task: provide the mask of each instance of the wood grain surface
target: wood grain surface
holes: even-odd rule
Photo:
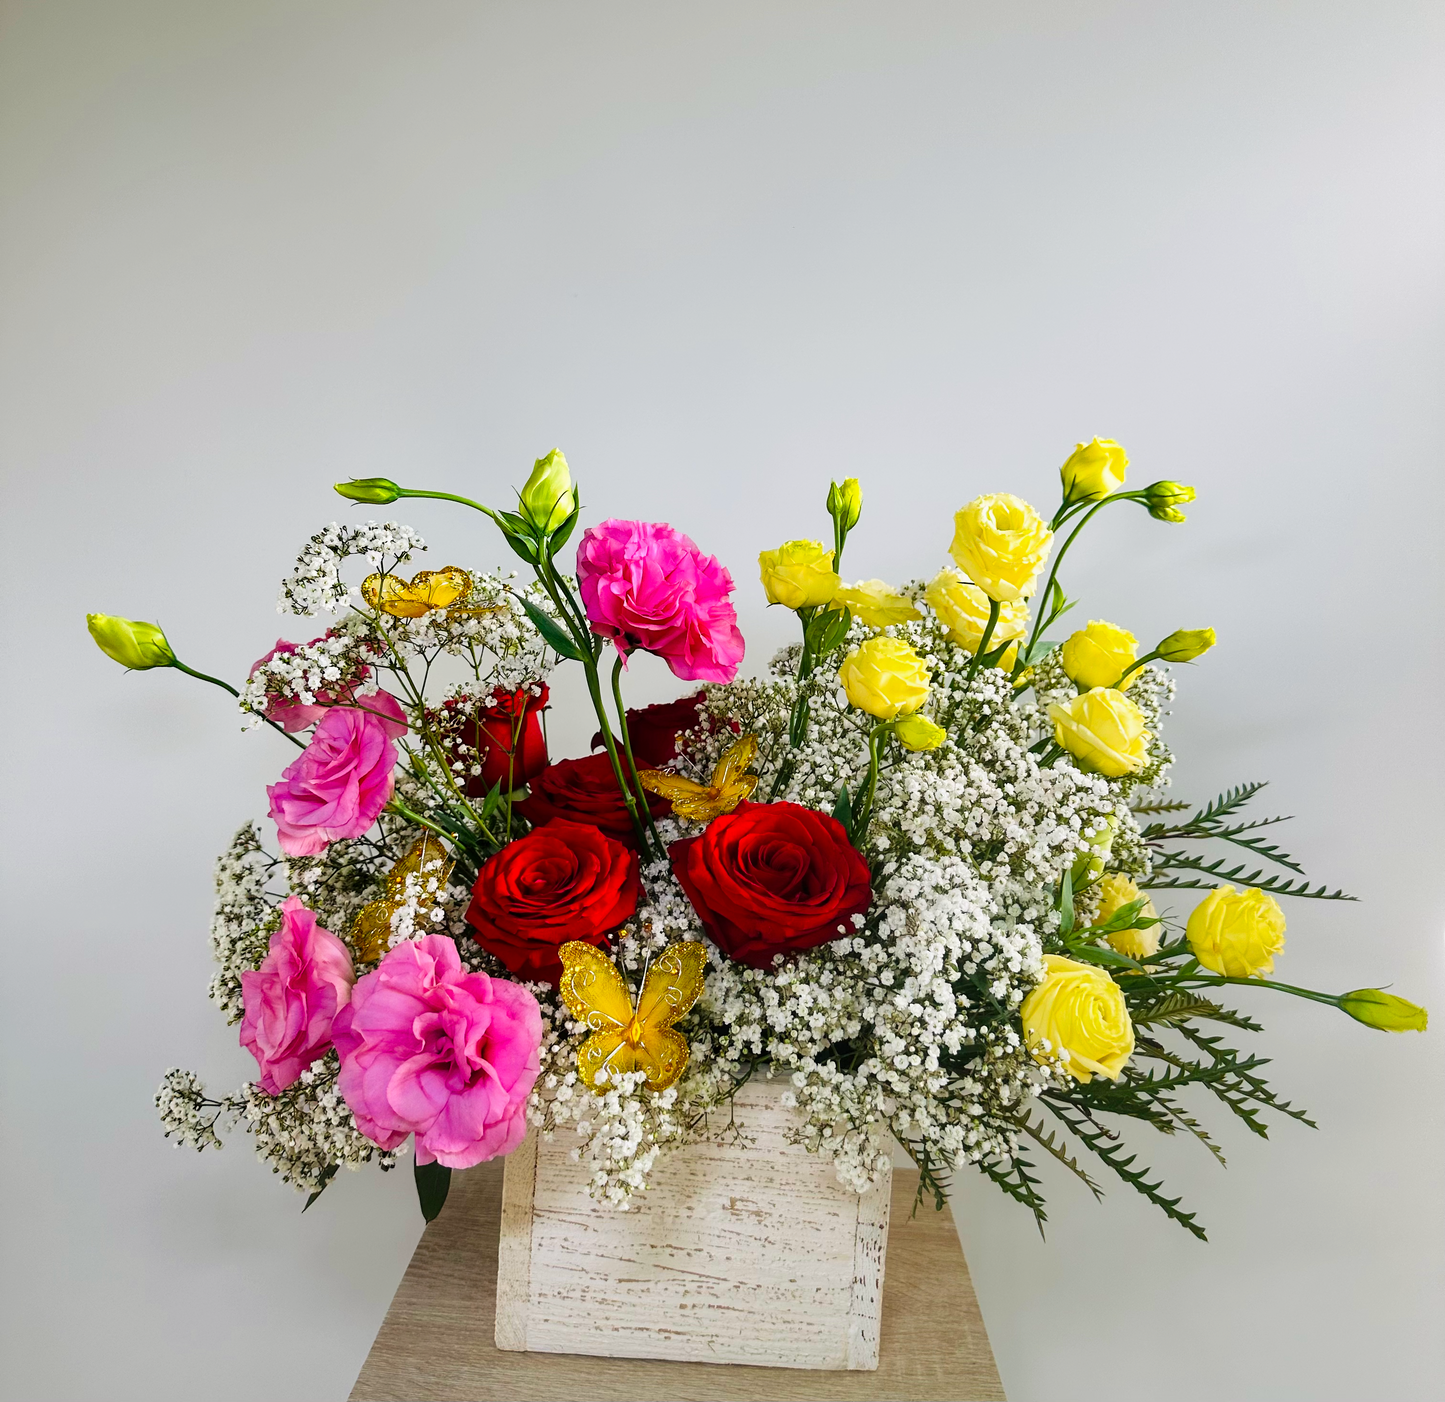
[[[882,1314],[880,1360],[877,1372],[835,1372],[501,1351],[493,1341],[503,1165],[493,1163],[453,1175],[450,1197],[441,1216],[426,1229],[351,1394],[353,1402],[669,1402],[790,1402],[794,1401],[987,1402],[1005,1397],[950,1214],[925,1205],[911,1215],[918,1176],[913,1171],[895,1170]]]
[[[891,1191],[891,1172],[861,1196],[840,1184],[831,1163],[789,1139],[798,1115],[781,1100],[790,1082],[753,1078],[733,1098],[731,1125],[738,1133],[686,1144],[658,1159],[646,1190],[624,1214],[588,1196],[588,1167],[569,1158],[570,1135],[528,1140],[505,1161],[496,1341],[501,1349],[814,1369],[872,1370],[878,1365],[879,1319]]]

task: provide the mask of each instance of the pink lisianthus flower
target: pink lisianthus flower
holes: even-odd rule
[[[520,984],[464,970],[455,943],[444,935],[430,935],[392,947],[379,966],[356,982],[350,1002],[332,1027],[340,1059],[339,1089],[361,1132],[384,1149],[393,1149],[414,1133],[416,1162],[462,1169],[512,1151],[526,1135],[526,1102],[538,1074],[542,1020],[536,999]]]
[[[329,707],[303,754],[284,770],[279,783],[267,787],[271,816],[276,822],[280,847],[289,856],[319,855],[333,841],[361,836],[375,821],[392,796],[397,755],[394,739],[408,728],[399,702],[388,693],[379,691],[371,695],[356,697],[350,705]]]
[[[746,649],[729,596],[735,587],[730,573],[715,557],[704,556],[689,538],[665,524],[611,520],[586,530],[577,552],[577,576],[584,606],[595,633],[612,640],[623,658],[634,647],[662,656],[676,677],[686,680],[725,683],[734,679]]]
[[[269,698],[264,713],[267,718],[288,732],[300,731],[320,721],[333,706],[349,702],[352,698],[352,689],[370,676],[370,668],[362,664],[347,683],[333,690],[315,692],[315,704],[305,704],[298,700],[287,700],[274,695]],[[257,671],[278,655],[287,655],[298,651],[298,644],[279,638],[275,646],[264,656],[256,661],[250,670],[249,676],[254,677]],[[324,640],[327,635],[322,635],[306,645],[311,646]]]
[[[268,952],[258,969],[241,973],[244,1012],[239,1041],[255,1058],[261,1071],[257,1083],[267,1094],[275,1096],[295,1082],[331,1045],[334,1016],[349,1002],[354,976],[351,954],[336,936],[318,925],[315,915],[293,895],[281,905],[282,923],[270,939]]]

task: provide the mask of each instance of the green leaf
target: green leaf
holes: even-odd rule
[[[576,661],[582,661],[582,654],[575,643],[555,620],[529,599],[519,593],[518,597],[529,618],[550,648],[561,656]]]
[[[1142,971],[1142,964],[1109,948],[1083,943],[1065,943],[1065,949],[1070,956],[1082,961],[1106,966],[1125,968],[1135,972]]]
[[[846,784],[840,786],[835,801],[832,816],[847,829],[851,827],[852,817],[852,807],[849,791]]]
[[[1028,648],[1021,651],[1019,660],[1020,668],[1033,665],[1040,661],[1051,652],[1060,646],[1059,641],[1041,638],[1034,641]]]
[[[1061,878],[1058,905],[1061,919],[1060,930],[1061,937],[1066,937],[1074,930],[1075,920],[1072,875],[1071,870],[1066,869]]]
[[[851,624],[851,617],[847,610],[829,607],[818,611],[811,616],[805,628],[806,639],[810,652],[816,657],[822,657],[837,648],[845,639]]]
[[[329,1164],[322,1171],[320,1178],[320,1184],[308,1197],[302,1210],[303,1214],[317,1201],[337,1173],[339,1165]]]
[[[1196,878],[1185,880],[1173,877],[1162,880],[1151,879],[1139,885],[1150,890],[1201,889],[1232,882],[1256,888],[1271,894],[1305,898],[1353,901],[1359,899],[1338,889],[1330,893],[1324,884],[1312,890],[1308,880],[1294,881],[1272,874],[1266,876],[1261,869],[1245,876],[1245,864],[1241,863],[1229,870],[1224,869],[1228,856],[1208,863],[1202,855],[1193,855],[1182,852],[1166,852],[1159,854],[1154,865],[1155,873],[1174,871],[1192,871],[1201,873],[1208,880]]]
[[[572,512],[561,525],[557,527],[548,540],[546,546],[549,557],[554,556],[566,543],[570,537],[578,521],[580,514],[580,499],[576,495],[574,486],[574,499],[576,503]]]
[[[425,1221],[431,1222],[440,1214],[448,1195],[452,1170],[434,1161],[428,1164],[414,1163],[414,1174],[420,1208]]]

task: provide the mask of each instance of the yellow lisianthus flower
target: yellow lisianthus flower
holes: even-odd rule
[[[1117,1080],[1136,1046],[1133,1027],[1120,987],[1101,968],[1055,955],[1045,955],[1046,977],[1024,1000],[1020,1010],[1027,1048],[1042,1065],[1060,1060],[1072,1078],[1087,1083],[1095,1074]]]
[[[914,713],[899,720],[894,728],[894,733],[905,749],[915,752],[929,751],[936,748],[947,739],[947,731],[919,713]]]
[[[1428,1023],[1428,1013],[1424,1007],[1379,989],[1360,989],[1342,995],[1339,1005],[1349,1016],[1375,1029],[1392,1032],[1426,1031]]]
[[[779,604],[794,610],[826,604],[832,600],[840,585],[839,577],[832,568],[833,552],[817,541],[795,540],[784,544],[775,550],[762,552],[759,557],[760,577],[770,604]]]
[[[154,624],[101,614],[87,614],[88,629],[93,639],[105,654],[128,669],[145,670],[170,665],[175,662],[175,655],[161,629]]]
[[[1086,627],[1073,633],[1061,647],[1061,660],[1065,672],[1077,685],[1087,688],[1115,686],[1124,672],[1137,658],[1137,639],[1127,631],[1103,620],[1091,620]],[[1125,689],[1137,677],[1135,672],[1125,682]]]
[[[544,457],[537,460],[520,494],[520,514],[545,535],[554,532],[571,514],[577,502],[564,453],[555,448]]]
[[[926,587],[924,598],[943,623],[950,639],[971,652],[977,652],[990,613],[989,598],[978,586],[969,582],[956,570],[945,567]],[[999,617],[990,641],[990,650],[1009,640],[1021,639],[1029,627],[1028,603],[1018,600],[1001,604]],[[998,666],[1011,671],[1017,656],[1017,645],[1003,653]]]
[[[1036,577],[1048,554],[1054,536],[1037,512],[1027,503],[1008,493],[979,496],[955,514],[955,534],[949,551],[958,567],[991,598],[1006,603],[1031,596],[1036,586]]]
[[[1193,661],[1217,644],[1217,637],[1213,627],[1194,630],[1176,630],[1157,645],[1156,651],[1161,660],[1172,663],[1183,663]]]
[[[1140,892],[1132,879],[1120,873],[1109,873],[1099,881],[1100,905],[1094,922],[1102,926],[1122,908],[1139,898]],[[1156,924],[1137,929],[1113,931],[1106,935],[1107,942],[1116,952],[1137,960],[1153,956],[1159,950],[1162,925]],[[1141,918],[1158,919],[1158,913],[1150,899],[1139,912]]]
[[[1145,765],[1149,735],[1139,708],[1122,693],[1111,688],[1096,687],[1064,703],[1054,703],[1049,708],[1049,718],[1054,724],[1054,740],[1085,768],[1112,778],[1140,771]]]
[[[1065,502],[1098,500],[1123,487],[1129,460],[1122,446],[1117,441],[1095,437],[1089,444],[1077,444],[1074,451],[1060,468]]]
[[[885,636],[874,636],[845,658],[837,674],[850,702],[856,708],[883,720],[890,720],[918,711],[928,696],[930,675],[917,653],[906,642]]]
[[[909,599],[881,580],[872,579],[839,588],[831,601],[836,605],[841,605],[867,627],[878,629],[918,619],[922,616]]]
[[[1273,972],[1273,958],[1284,949],[1286,922],[1283,910],[1271,895],[1252,887],[1237,892],[1229,884],[1212,890],[1189,916],[1185,932],[1194,955],[1203,966],[1218,974],[1239,978],[1255,977]]]

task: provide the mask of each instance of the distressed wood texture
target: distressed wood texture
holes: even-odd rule
[[[585,1169],[569,1160],[570,1135],[535,1144],[508,1159],[505,1173],[496,1337],[499,1348],[545,1352],[814,1369],[875,1369],[878,1365],[879,1319],[889,1218],[890,1176],[862,1196],[840,1185],[830,1163],[787,1140],[797,1114],[778,1103],[787,1083],[757,1078],[738,1091],[732,1108],[738,1139],[693,1144],[658,1158],[647,1190],[627,1213],[599,1205],[587,1195]]]
[[[446,1209],[424,1233],[351,1394],[352,1402],[688,1402],[992,1402],[1004,1395],[950,1214],[925,1205],[911,1216],[918,1175],[912,1171],[895,1171],[877,1371],[818,1371],[503,1351],[494,1344],[503,1166],[488,1164],[454,1176]]]

